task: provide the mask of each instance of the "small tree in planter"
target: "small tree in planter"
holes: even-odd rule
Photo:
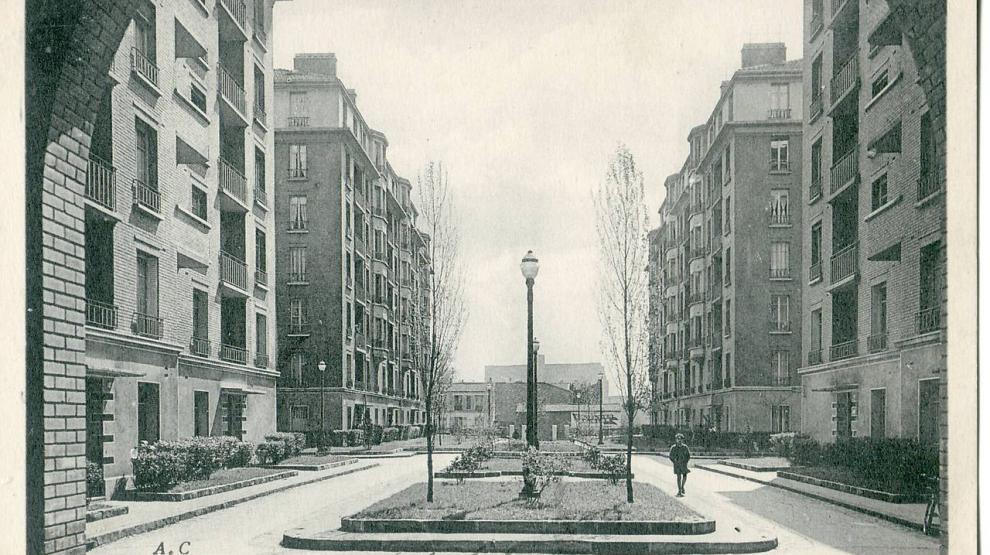
[[[559,482],[561,474],[568,469],[567,461],[561,456],[551,453],[542,453],[531,446],[522,457],[522,464],[525,471],[524,480],[530,480],[532,496],[527,498],[527,503],[531,506],[538,506],[541,494],[549,485]]]

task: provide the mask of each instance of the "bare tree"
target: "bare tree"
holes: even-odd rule
[[[600,261],[598,310],[601,321],[606,365],[614,371],[618,379],[626,417],[626,480],[627,502],[633,503],[631,458],[633,437],[633,424],[637,412],[648,398],[649,392],[648,368],[648,275],[646,271],[648,259],[648,219],[642,173],[637,169],[633,156],[625,146],[620,144],[594,197]]]
[[[419,220],[416,226],[426,234],[426,253],[431,266],[428,274],[426,315],[429,337],[421,362],[421,374],[425,387],[425,397],[428,488],[426,502],[432,502],[434,497],[433,458],[434,437],[440,421],[447,389],[452,378],[452,361],[467,315],[463,294],[465,275],[460,262],[458,225],[449,187],[448,176],[441,163],[430,161],[417,178]]]

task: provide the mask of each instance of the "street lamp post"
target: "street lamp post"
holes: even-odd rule
[[[599,422],[598,445],[603,445],[603,374],[599,374]]]
[[[576,396],[578,415],[578,423],[577,430],[579,438],[582,436],[582,430],[581,407],[581,393],[577,391]]]
[[[327,365],[325,361],[319,360],[318,367],[321,377],[320,404],[320,427],[321,435],[318,443],[320,452],[324,449],[326,441],[325,432],[325,377]]]
[[[532,445],[539,450],[538,423],[538,353],[540,346],[539,340],[534,337],[532,341],[532,385],[532,433],[533,441]]]
[[[527,395],[526,440],[529,447],[538,448],[538,442],[536,432],[536,357],[535,353],[538,348],[534,339],[533,324],[533,288],[539,269],[539,262],[531,250],[526,253],[521,262],[520,268],[525,280],[527,291]],[[534,484],[528,468],[524,466],[523,470],[524,486],[519,496],[529,498],[535,496]]]
[[[487,384],[488,402],[488,423],[487,427],[491,427],[494,422],[493,417],[492,394],[493,387],[491,381]]]

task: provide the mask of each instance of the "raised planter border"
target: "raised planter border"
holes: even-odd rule
[[[719,460],[717,463],[754,472],[778,472],[787,471],[793,467],[789,466],[760,466],[752,465],[726,460]]]
[[[144,492],[132,490],[125,492],[123,498],[130,501],[167,501],[171,502],[184,501],[217,494],[296,476],[298,472],[293,470],[289,470],[230,483],[182,492]]]
[[[129,508],[125,505],[113,505],[91,510],[87,509],[86,516],[86,522],[93,522],[129,513]]]
[[[713,520],[691,521],[635,521],[569,520],[466,520],[418,519],[388,519],[344,517],[341,521],[341,530],[346,532],[369,533],[469,533],[496,534],[584,534],[607,535],[701,535],[715,532],[717,523]]]
[[[924,494],[900,494],[854,486],[848,484],[811,477],[789,471],[779,471],[777,477],[792,480],[847,493],[896,504],[923,503],[927,501],[928,496]]]
[[[489,478],[508,476],[523,476],[522,470],[508,470],[498,471],[486,470],[478,472],[450,472],[438,471],[434,473],[434,478],[447,479],[466,479]],[[611,476],[607,473],[597,472],[570,471],[560,472],[560,476],[591,479],[607,479]],[[622,480],[626,479],[625,474],[618,479]],[[630,477],[634,479],[636,475],[633,473]]]
[[[307,472],[310,471],[320,471],[358,463],[360,459],[354,458],[347,458],[347,459],[316,465],[294,464],[288,464],[268,465],[262,467],[264,468],[294,470]]]

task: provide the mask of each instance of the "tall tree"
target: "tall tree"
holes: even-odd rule
[[[419,220],[416,227],[426,234],[426,251],[431,268],[428,274],[426,317],[429,336],[424,355],[421,359],[421,375],[424,382],[424,397],[427,420],[425,428],[427,448],[427,471],[428,477],[427,502],[432,502],[434,497],[433,459],[434,439],[440,423],[446,392],[453,375],[452,361],[467,315],[463,292],[465,276],[460,257],[459,228],[449,186],[448,176],[441,163],[430,161],[417,178]]]
[[[609,164],[607,174],[595,193],[596,227],[599,243],[599,265],[598,310],[602,326],[602,341],[607,365],[612,369],[618,380],[627,421],[626,430],[626,480],[627,502],[634,503],[631,462],[634,418],[649,394],[648,365],[648,275],[646,271],[648,260],[648,218],[642,172],[637,169],[633,156],[625,146],[620,144]]]

